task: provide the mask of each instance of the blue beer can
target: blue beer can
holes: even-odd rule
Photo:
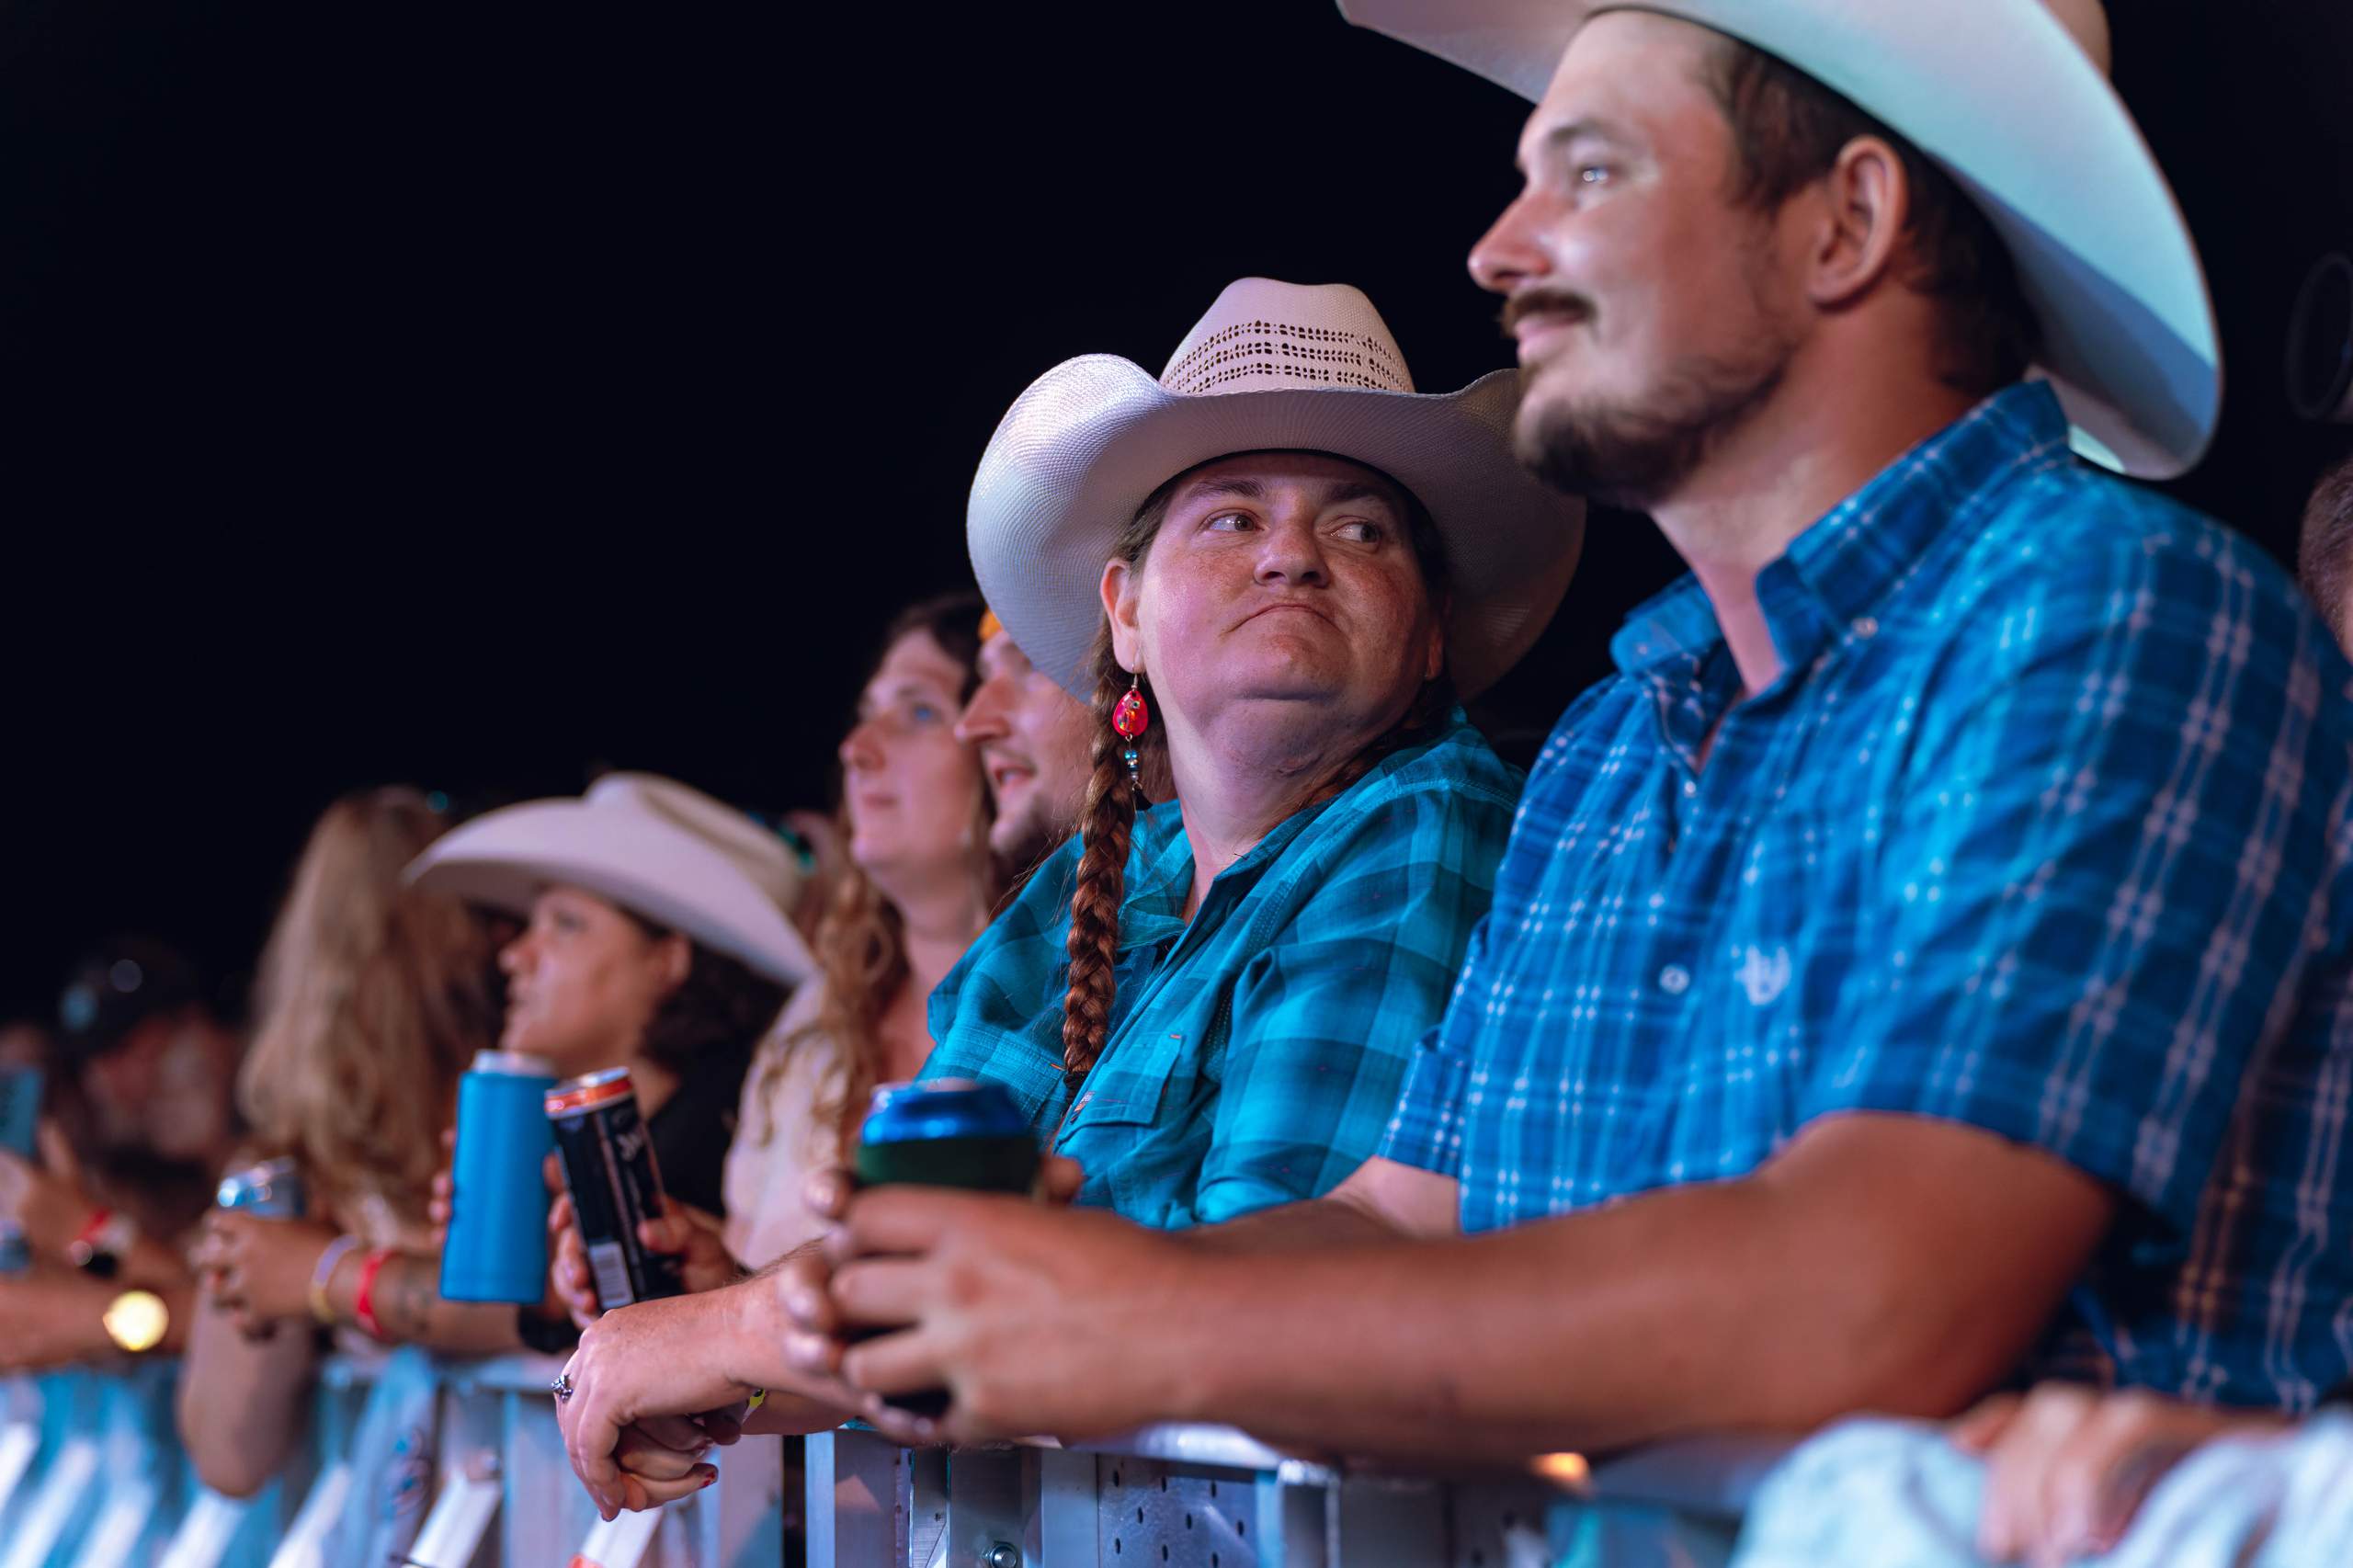
[[[224,1175],[216,1192],[217,1208],[239,1210],[262,1218],[288,1219],[303,1217],[306,1210],[305,1193],[298,1162],[290,1157],[278,1157]]]
[[[859,1180],[867,1185],[914,1184],[1019,1194],[1031,1189],[1040,1163],[1038,1142],[1009,1094],[999,1084],[943,1078],[927,1083],[885,1085],[875,1091],[853,1161]]]
[[[547,1061],[519,1052],[483,1051],[460,1082],[450,1218],[445,1239],[439,1290],[445,1301],[534,1304],[546,1298],[548,1267],[546,1224],[549,1197],[542,1167],[553,1147],[542,1100],[555,1075]]]

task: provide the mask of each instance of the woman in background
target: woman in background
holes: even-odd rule
[[[1002,888],[988,851],[989,802],[976,755],[953,735],[956,718],[976,686],[982,605],[973,595],[950,595],[913,606],[892,621],[839,753],[844,776],[840,829],[845,858],[816,939],[821,978],[799,991],[758,1051],[745,1083],[738,1134],[726,1157],[726,1220],[687,1211],[645,1239],[661,1250],[682,1251],[684,1278],[693,1290],[719,1287],[814,1238],[821,1225],[800,1199],[806,1174],[835,1165],[878,1085],[914,1078],[931,1050],[924,1001],[985,925]],[[555,1285],[579,1324],[593,1321],[598,1306],[567,1202],[559,1199],[556,1212]]]
[[[256,1492],[280,1465],[297,1432],[320,1346],[312,1332],[275,1332],[278,1319],[308,1319],[309,1283],[323,1263],[333,1267],[357,1249],[426,1245],[424,1209],[444,1129],[450,1125],[457,1081],[475,1051],[494,1043],[499,1018],[493,932],[458,901],[404,887],[403,871],[448,825],[415,790],[391,787],[347,796],[332,804],[314,826],[264,953],[258,988],[259,1026],[239,1081],[256,1156],[290,1155],[299,1163],[312,1219],[290,1221],[215,1211],[195,1255],[204,1287],[177,1394],[182,1436],[206,1484],[234,1496]]]

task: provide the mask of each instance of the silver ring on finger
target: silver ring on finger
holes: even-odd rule
[[[550,1391],[559,1403],[567,1403],[575,1391],[567,1372],[561,1372],[550,1384]]]

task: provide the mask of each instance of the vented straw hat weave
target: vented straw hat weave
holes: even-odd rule
[[[1572,38],[1597,11],[1635,8],[1682,18],[1752,44],[1832,88],[1904,137],[1954,176],[2003,236],[2044,330],[2041,365],[2070,415],[2076,449],[2095,461],[2140,477],[2167,479],[2193,468],[2210,443],[2222,409],[2222,363],[2213,313],[2195,245],[2165,178],[2109,80],[2109,29],[2099,0],[1338,0],[1348,20],[1400,40],[1535,100],[1540,98]]]
[[[1448,662],[1459,690],[1474,696],[1525,654],[1558,608],[1583,540],[1584,505],[1540,486],[1513,458],[1510,431],[1518,398],[1518,371],[1496,371],[1451,394],[1416,393],[1401,350],[1369,299],[1355,288],[1245,278],[1229,285],[1178,347],[1159,378],[1119,356],[1086,355],[1054,367],[1024,392],[1000,423],[982,459],[968,508],[968,543],[981,592],[1026,656],[1082,701],[1094,696],[1088,653],[1103,616],[1097,585],[1116,539],[1155,489],[1188,468],[1233,453],[1279,449],[1321,451],[1374,467],[1410,490],[1431,515],[1442,538],[1453,590]]]

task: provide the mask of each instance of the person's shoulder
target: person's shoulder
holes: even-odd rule
[[[1902,611],[1923,654],[1946,647],[1948,675],[1972,669],[1984,681],[2006,680],[2022,662],[2076,649],[2097,658],[2102,649],[2131,649],[2133,665],[2150,678],[2197,680],[2209,661],[2219,660],[2283,681],[2298,671],[2322,675],[2342,660],[2322,619],[2287,572],[2252,540],[2186,506],[2061,453],[1987,498],[1987,509],[1921,565]]]
[[[2117,587],[2133,585],[2186,596],[2231,594],[2253,611],[2268,608],[2306,615],[2310,608],[2290,574],[2261,548],[2240,533],[2188,506],[2063,453],[2037,465],[1993,496],[1940,587],[1967,601],[2024,594],[2041,600],[2097,600],[2117,614],[2147,608],[2127,600],[2108,602]]]
[[[1343,802],[1375,810],[1387,799],[1428,799],[1442,804],[1449,801],[1514,802],[1526,777],[1521,770],[1503,759],[1458,707],[1433,734],[1391,755],[1341,797]]]
[[[1438,733],[1387,756],[1328,804],[1284,853],[1293,881],[1325,878],[1399,864],[1465,864],[1499,858],[1524,780],[1522,771],[1503,760],[1458,709]]]

